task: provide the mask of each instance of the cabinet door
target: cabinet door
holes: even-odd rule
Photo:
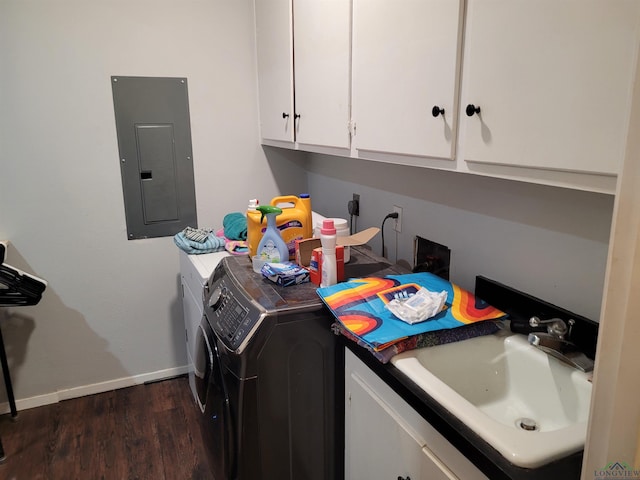
[[[294,21],[295,93],[296,127],[296,139],[299,143],[332,147],[348,148],[350,144],[349,128],[350,114],[349,94],[350,90],[350,0],[293,0]]]
[[[637,0],[604,1],[600,0],[468,0],[461,104],[462,112],[469,103],[480,108],[480,113],[469,117],[463,113],[464,156],[465,161],[616,175],[624,152],[628,118],[633,66],[635,62],[640,4]]]
[[[427,156],[452,159],[454,154],[457,105],[456,101],[457,69],[459,53],[460,13],[460,0],[353,0],[353,118],[356,127],[355,146],[360,150]],[[433,117],[433,107],[444,110],[444,114]]]
[[[347,349],[345,355],[345,479],[350,480],[368,479],[375,480],[397,479],[398,477],[427,480],[489,480],[486,476],[479,470],[365,364]]]
[[[450,471],[448,467],[441,462],[429,448],[425,446],[422,450],[422,459],[420,473],[420,480],[458,480],[458,477],[454,473]]]
[[[291,0],[255,0],[256,37],[260,120],[260,132],[263,140],[270,140],[290,142],[294,142],[293,74],[292,55],[293,55],[291,23],[292,19],[291,8]]]
[[[422,446],[412,433],[410,427],[394,415],[393,411],[375,394],[357,374],[353,373],[347,389],[348,401],[347,399],[346,430],[347,441],[346,450],[346,479],[391,479],[404,478],[419,479],[423,459]],[[435,479],[441,477],[430,477]]]

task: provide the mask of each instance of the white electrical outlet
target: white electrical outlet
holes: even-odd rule
[[[398,213],[398,218],[394,219],[395,221],[394,225],[394,229],[397,233],[402,231],[402,207],[395,205],[394,206],[393,211],[394,213]]]

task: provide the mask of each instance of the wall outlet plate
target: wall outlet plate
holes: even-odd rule
[[[395,205],[394,204],[393,211],[393,212],[398,214],[398,219],[397,217],[394,221],[394,230],[399,233],[403,232],[402,231],[402,207]]]

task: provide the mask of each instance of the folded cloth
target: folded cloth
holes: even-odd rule
[[[174,236],[174,243],[182,250],[190,254],[203,254],[210,253],[222,250],[225,248],[225,239],[217,237],[212,233],[209,234],[203,242],[191,240],[186,237],[184,232],[180,232]]]
[[[195,241],[199,243],[205,242],[208,236],[211,232],[211,229],[199,229],[191,227],[187,227],[182,231],[187,239]]]
[[[234,255],[249,255],[248,243],[246,241],[226,240],[225,246],[225,249],[230,253]]]
[[[434,331],[416,335],[409,337],[378,351],[374,349],[365,342],[345,328],[340,322],[336,322],[331,326],[334,333],[342,335],[366,349],[378,360],[382,363],[388,363],[392,357],[402,352],[418,348],[429,347],[454,342],[485,335],[492,334],[505,327],[502,320],[488,320],[462,326],[458,328]]]
[[[506,314],[482,301],[469,292],[431,273],[423,272],[403,275],[391,275],[384,277],[371,277],[351,280],[331,286],[317,289],[317,293],[344,327],[374,350],[379,351],[406,338],[425,333],[441,330],[452,329],[480,321],[504,318]],[[399,296],[412,296],[422,287],[434,292],[447,291],[446,308],[432,318],[420,323],[408,324],[396,318],[384,305]]]
[[[224,236],[230,240],[247,240],[247,222],[246,217],[244,214],[237,212],[226,214],[223,220]]]

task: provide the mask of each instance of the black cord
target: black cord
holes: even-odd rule
[[[385,257],[386,259],[384,252],[385,249],[384,244],[385,246],[384,237],[384,225],[387,219],[392,218],[397,219],[399,216],[398,212],[393,212],[386,215],[382,222],[381,228],[382,240],[382,249],[381,256]]]
[[[359,214],[359,200],[350,200],[348,203],[348,211],[350,215],[350,233],[352,234],[356,233],[355,228],[356,224],[355,223],[356,219]]]

